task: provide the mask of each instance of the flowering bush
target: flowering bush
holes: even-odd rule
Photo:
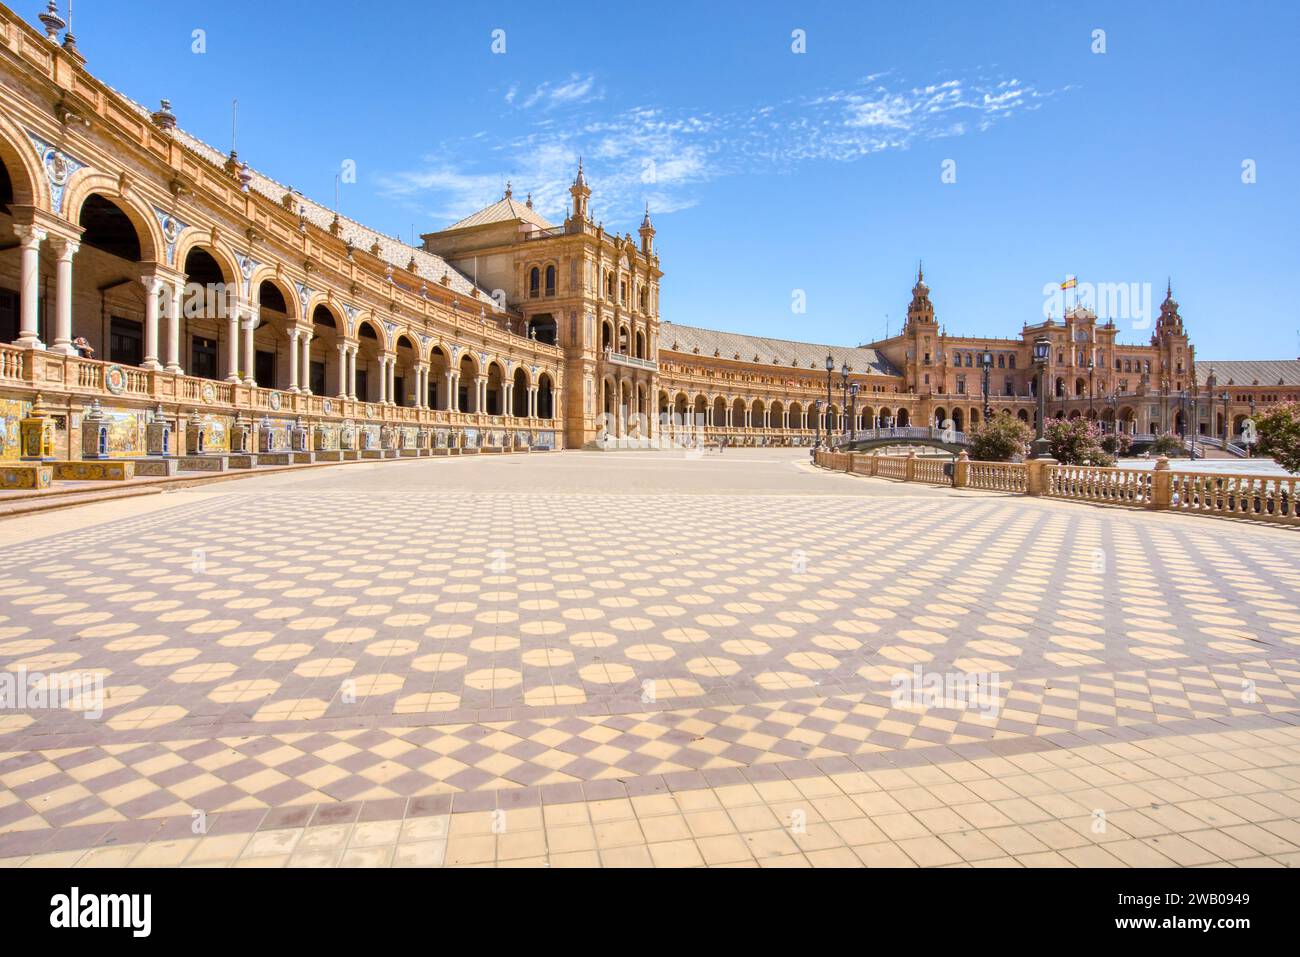
[[[1272,407],[1255,417],[1255,431],[1258,438],[1257,448],[1260,454],[1271,457],[1290,473],[1300,472],[1300,402],[1287,402]]]
[[[1010,415],[1000,414],[978,424],[968,434],[970,445],[969,455],[972,459],[981,461],[1004,462],[1026,454],[1029,443],[1033,438],[1033,432],[1027,424]]]
[[[1155,438],[1149,449],[1151,455],[1156,456],[1163,455],[1169,457],[1180,457],[1186,454],[1182,438],[1174,432],[1166,432]]]
[[[1101,442],[1101,431],[1096,423],[1083,418],[1077,418],[1072,420],[1056,419],[1048,421],[1044,434],[1050,445],[1051,456],[1062,464],[1112,467],[1116,461],[1102,449]]]
[[[1129,451],[1132,445],[1132,438],[1129,433],[1121,431],[1105,433],[1101,441],[1101,446],[1104,451],[1114,456],[1124,455]]]

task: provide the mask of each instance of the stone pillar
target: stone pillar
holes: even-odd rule
[[[243,351],[244,373],[243,380],[245,384],[255,385],[255,360],[254,333],[258,319],[258,314],[256,308],[248,307],[241,317],[243,340],[242,353]]]
[[[170,284],[170,294],[168,298],[166,319],[167,331],[166,372],[183,375],[184,371],[180,360],[181,350],[181,314],[184,292],[184,282],[179,280]]]
[[[310,381],[310,360],[311,352],[310,348],[313,337],[312,331],[304,329],[299,332],[299,343],[301,348],[300,371],[300,392],[307,395],[311,395]]]
[[[72,261],[79,248],[79,242],[65,237],[51,237],[50,242],[56,257],[56,312],[52,351],[70,355],[76,352],[72,345]]]
[[[537,418],[538,402],[538,387],[534,385],[529,387],[528,394],[528,418]]]
[[[39,272],[41,243],[48,237],[46,231],[31,224],[21,224],[13,226],[21,246],[21,270],[20,287],[21,307],[19,336],[15,344],[22,348],[43,349],[44,345],[39,338]]]
[[[1166,510],[1171,507],[1172,499],[1172,478],[1169,461],[1165,455],[1158,456],[1153,472],[1150,508],[1157,510]]]
[[[953,481],[953,488],[963,488],[968,486],[970,461],[968,453],[962,450],[954,464]]]
[[[289,384],[288,391],[296,394],[299,390],[299,344],[300,330],[296,326],[290,330],[289,337]]]
[[[1029,459],[1024,462],[1024,466],[1027,470],[1026,483],[1026,494],[1033,496],[1042,496],[1047,493],[1049,485],[1047,466],[1057,465],[1057,460],[1050,457],[1044,457],[1035,459]]]
[[[447,411],[455,411],[455,397],[453,373],[449,370],[444,373],[444,390],[443,409]]]
[[[145,289],[142,368],[152,370],[159,370],[163,367],[159,361],[159,296],[163,282],[161,278],[155,275],[147,275],[140,278]]]
[[[338,386],[337,397],[341,400],[347,399],[349,394],[348,382],[349,356],[349,348],[347,343],[339,342],[336,347],[338,354],[338,371],[337,380]]]
[[[240,350],[239,343],[239,324],[238,311],[232,307],[228,319],[228,369],[226,381],[237,384],[240,380],[239,369]]]

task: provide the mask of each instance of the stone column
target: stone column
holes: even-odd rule
[[[244,384],[255,385],[255,361],[254,332],[258,322],[258,313],[256,309],[248,306],[241,319],[241,324],[243,335],[243,342]]]
[[[348,369],[347,388],[348,398],[353,401],[357,401],[358,397],[357,392],[357,360],[359,352],[359,344],[351,344],[348,348]]]
[[[348,398],[348,378],[349,356],[348,345],[344,342],[339,342],[336,347],[339,355],[338,364],[338,388],[337,397],[341,400]]]
[[[296,394],[299,390],[299,344],[300,330],[295,327],[290,330],[289,337],[289,384],[288,391]]]
[[[170,284],[170,295],[167,302],[167,312],[166,316],[167,332],[166,371],[175,374],[185,374],[180,360],[181,348],[181,314],[184,292],[184,282],[179,280]]]
[[[143,357],[140,368],[152,370],[160,370],[162,366],[159,360],[159,295],[164,281],[154,274],[140,277],[145,289],[143,343]]]
[[[52,351],[69,355],[76,354],[72,344],[72,261],[79,248],[79,242],[65,237],[50,237],[50,242],[56,257],[56,315]]]
[[[44,345],[39,338],[39,281],[40,245],[47,237],[46,231],[31,224],[18,224],[13,227],[21,246],[21,271],[20,288],[21,306],[19,335],[16,345],[23,348],[43,349]]]
[[[228,319],[228,369],[226,381],[237,384],[240,380],[239,369],[239,326],[238,311],[232,307]]]
[[[307,395],[311,395],[310,382],[310,348],[313,337],[312,331],[304,329],[299,332],[299,343],[301,348],[300,371],[300,392]]]
[[[538,414],[538,389],[536,385],[529,387],[528,394],[528,418],[537,418]]]

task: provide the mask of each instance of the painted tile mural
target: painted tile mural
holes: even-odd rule
[[[20,445],[19,422],[27,414],[31,406],[30,402],[19,399],[0,397],[0,461],[17,461],[20,457]]]

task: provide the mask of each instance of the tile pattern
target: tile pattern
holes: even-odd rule
[[[793,459],[766,452],[705,464],[706,475],[771,478],[772,491],[722,495],[674,487],[702,472],[678,457],[581,458],[628,488],[616,493],[551,481],[574,456],[505,463],[421,463],[344,475],[249,480],[231,494],[177,497],[177,506],[13,544],[0,553],[0,670],[99,674],[108,696],[100,722],[67,708],[0,713],[0,858],[114,829],[183,829],[196,813],[234,822],[360,806],[407,814],[407,802],[524,803],[543,793],[576,801],[591,787],[653,788],[662,779],[701,786],[717,774],[824,774],[823,763],[909,756],[940,763],[964,747],[1044,744],[1061,749],[1089,734],[1164,734],[1200,721],[1217,730],[1300,715],[1300,542],[1283,531],[971,494],[873,495],[877,483],[811,475],[789,482]],[[997,713],[893,705],[890,680],[919,666],[927,673],[997,675],[1003,700]],[[499,476],[534,476],[546,493],[494,485]],[[460,474],[470,479],[437,490],[420,478]]]

